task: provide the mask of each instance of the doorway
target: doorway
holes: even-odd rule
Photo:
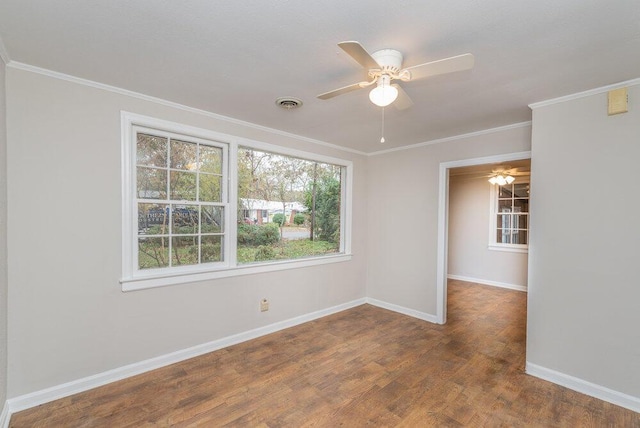
[[[532,156],[530,151],[456,161],[440,163],[439,174],[438,230],[437,275],[437,322],[441,324],[446,323],[447,315],[447,289],[448,267],[449,231],[449,202],[450,174],[452,169],[467,167],[469,171],[476,169],[491,172],[491,166],[528,159]],[[480,165],[488,165],[487,169],[483,169]],[[487,231],[490,225],[487,222]]]

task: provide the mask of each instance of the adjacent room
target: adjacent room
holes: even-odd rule
[[[638,280],[640,233],[632,189],[640,147],[640,5],[637,1],[439,2],[433,1],[271,2],[2,0],[0,12],[0,427],[79,426],[640,426],[640,288]]]

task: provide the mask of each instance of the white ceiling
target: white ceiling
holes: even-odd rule
[[[640,77],[640,0],[543,0],[531,1],[495,0],[396,0],[324,1],[258,0],[235,1],[185,0],[1,0],[0,5],[0,36],[10,60],[96,81],[287,132],[365,152],[372,152],[531,120],[530,103]],[[367,73],[337,46],[338,41],[358,40],[371,52],[384,48],[395,48],[405,54],[405,67],[469,52],[476,56],[475,69],[402,85],[416,103],[407,111],[385,108],[385,145],[379,144],[381,111],[369,102],[366,89],[328,100],[318,100],[315,95],[365,79]],[[287,111],[275,106],[275,98],[292,95],[305,101],[300,109]]]

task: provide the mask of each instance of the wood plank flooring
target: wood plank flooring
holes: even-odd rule
[[[372,306],[365,305],[263,337],[15,414],[10,421],[10,427],[144,427],[148,426],[203,427],[233,426],[250,427],[332,427],[389,426],[412,427],[438,426],[573,427],[640,427],[640,414],[625,409],[524,374],[525,350],[526,293],[456,281],[449,281],[449,321],[443,327]]]

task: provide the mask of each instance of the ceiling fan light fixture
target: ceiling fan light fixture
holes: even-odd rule
[[[378,80],[377,87],[370,91],[369,96],[371,102],[380,107],[384,107],[390,104],[395,101],[398,96],[398,91],[395,87],[390,85],[390,77],[387,75],[382,75]]]
[[[493,185],[497,185],[502,186],[513,183],[515,181],[515,177],[509,174],[502,172],[497,172],[499,173],[494,173],[489,179],[488,181]]]

